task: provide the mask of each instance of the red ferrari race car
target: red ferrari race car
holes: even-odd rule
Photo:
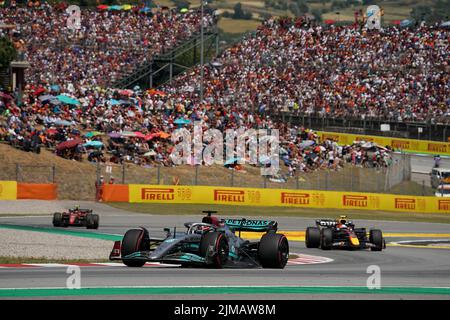
[[[91,209],[82,209],[75,207],[76,208],[70,209],[66,212],[61,213],[56,211],[53,216],[53,226],[58,227],[79,226],[84,227],[84,226],[88,229],[98,229],[99,225],[99,214],[93,214]]]

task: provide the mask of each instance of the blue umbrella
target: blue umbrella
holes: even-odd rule
[[[302,142],[298,145],[302,148],[305,148],[310,146],[316,143],[312,140],[306,140]]]
[[[68,121],[64,120],[57,120],[53,123],[55,123],[55,125],[68,126],[72,125],[72,123]]]
[[[60,90],[60,86],[58,85],[53,85],[50,87],[52,91],[59,92]]]
[[[151,8],[147,7],[143,7],[145,8],[141,8],[139,11],[139,12],[144,13],[151,11]]]
[[[74,105],[78,105],[81,103],[77,100],[64,95],[58,95],[56,98],[61,102],[65,104]]]
[[[400,23],[401,28],[402,27],[406,27],[412,24],[412,21],[407,19],[404,19],[406,20],[402,20]]]
[[[180,118],[176,120],[175,119],[174,124],[178,124],[180,125],[184,124],[188,124],[192,121],[186,119]]]
[[[234,157],[232,158],[227,160],[224,165],[227,166],[225,165],[230,165],[241,160],[241,158],[238,158]]]
[[[48,101],[56,99],[56,97],[52,95],[42,95],[41,97],[40,95],[38,99],[43,102],[46,101]]]
[[[99,148],[103,146],[103,143],[100,141],[92,141],[88,142],[82,145],[85,147],[90,147]]]

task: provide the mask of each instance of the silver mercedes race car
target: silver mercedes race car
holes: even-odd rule
[[[211,215],[216,211],[203,211],[206,215],[201,222],[188,222],[184,224],[186,228],[186,232],[179,232],[165,228],[166,237],[160,239],[150,237],[149,231],[144,227],[128,230],[121,241],[116,241],[110,255],[110,260],[120,260],[129,267],[141,267],[147,262],[156,262],[186,266],[212,267],[216,268],[229,267],[246,267],[285,268],[289,255],[289,246],[287,238],[282,234],[277,233],[277,222],[266,220],[248,220],[244,218],[238,219],[233,218],[221,219]],[[253,241],[245,240],[240,237],[242,231],[255,232],[264,232],[259,241]]]

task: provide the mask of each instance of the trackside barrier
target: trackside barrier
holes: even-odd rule
[[[129,202],[129,185],[117,184],[107,184],[103,186],[101,195],[104,202]]]
[[[16,200],[17,198],[17,182],[15,181],[0,181],[0,200]]]
[[[199,186],[143,185],[129,184],[129,202],[136,203],[216,204],[251,206],[267,206],[340,209],[376,210],[410,212],[437,213],[450,213],[450,200],[436,197],[425,197],[367,193],[307,190],[267,189]]]
[[[53,200],[57,199],[57,184],[45,184],[23,183],[18,183],[15,181],[0,181],[0,200],[7,200],[30,199],[49,200]]]
[[[45,184],[23,183],[17,183],[17,199],[28,199],[49,200],[53,200],[57,199],[57,184]]]
[[[329,139],[334,139],[341,145],[350,145],[355,141],[368,141],[376,143],[383,146],[389,146],[396,150],[398,150],[415,153],[434,154],[445,155],[450,156],[450,142],[439,142],[435,141],[421,140],[398,138],[365,135],[330,132],[317,131],[317,133],[322,140]]]

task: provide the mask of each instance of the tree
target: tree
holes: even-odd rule
[[[252,17],[252,13],[248,11],[244,11],[242,8],[242,5],[239,1],[234,7],[234,13],[232,16],[233,19],[239,19],[250,20]]]
[[[318,9],[313,9],[311,12],[311,14],[315,17],[315,21],[318,23],[322,22],[322,11]]]
[[[9,67],[11,61],[12,61],[16,58],[17,54],[17,52],[12,43],[8,38],[4,37],[0,39],[0,69],[4,69]]]
[[[309,8],[306,3],[302,0],[299,0],[295,3],[291,3],[289,6],[290,11],[297,17],[302,16],[307,13],[309,12]]]
[[[185,0],[172,0],[172,1],[175,5],[178,10],[180,10],[184,8],[189,8],[191,4],[189,1]]]

